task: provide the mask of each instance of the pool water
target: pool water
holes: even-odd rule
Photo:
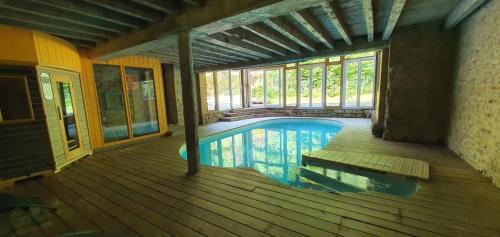
[[[417,188],[416,182],[409,179],[386,175],[375,172],[347,167],[330,165],[326,166],[309,163],[303,167],[301,154],[322,149],[333,140],[343,127],[342,123],[325,119],[290,119],[275,119],[258,122],[253,124],[219,133],[200,139],[200,157],[202,165],[221,167],[231,167],[250,168],[282,183],[296,187],[332,192],[352,192],[373,191],[402,196],[412,196]],[[184,160],[187,156],[185,146],[179,151]]]

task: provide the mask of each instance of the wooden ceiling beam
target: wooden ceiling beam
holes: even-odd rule
[[[457,25],[477,8],[483,4],[486,0],[461,0],[457,5],[450,13],[446,18],[444,22],[444,28],[446,29],[450,29],[456,26]]]
[[[192,6],[195,7],[200,7],[205,3],[201,0],[182,0],[182,2],[186,5]]]
[[[35,0],[26,0],[36,3],[41,4],[55,8],[60,10],[65,11],[81,14],[101,20],[110,22],[132,28],[136,29],[141,28],[147,26],[144,23],[118,13],[114,12],[82,2],[78,0],[45,0],[41,1]]]
[[[143,9],[138,8],[130,5],[123,1],[117,0],[82,0],[90,4],[96,5],[110,10],[124,14],[130,16],[146,21],[151,22],[155,22],[161,19],[156,15],[150,11],[146,11]]]
[[[200,58],[209,60],[213,60],[215,62],[219,62],[221,63],[226,62],[224,63],[233,62],[237,62],[237,60],[233,59],[229,59],[221,57],[208,55],[201,52],[194,52],[193,50],[193,57],[196,58]]]
[[[12,25],[21,27],[31,29],[47,32],[47,33],[68,38],[88,41],[93,42],[97,42],[107,40],[103,37],[93,36],[85,33],[81,33],[73,31],[66,30],[54,27],[49,24],[39,23],[31,23],[5,18],[0,15],[0,23],[3,24]]]
[[[140,4],[168,14],[178,14],[180,10],[180,8],[175,1],[167,0],[132,0],[135,2]]]
[[[291,12],[290,15],[298,22],[309,32],[317,39],[328,48],[332,49],[333,47],[333,43],[329,34],[324,28],[315,18],[310,12],[308,9],[307,9],[297,12]]]
[[[247,61],[249,60],[245,58],[240,56],[231,54],[226,52],[221,52],[217,50],[209,49],[208,49],[204,47],[197,47],[197,45],[195,44],[193,44],[193,49],[192,47],[193,52],[199,52],[205,54],[210,54],[215,55],[218,57],[222,57],[228,59],[239,61]]]
[[[291,40],[305,48],[309,50],[310,51],[316,51],[315,47],[313,42],[301,33],[290,23],[285,19],[282,17],[276,17],[278,18],[267,19],[263,21],[265,24],[277,31]]]
[[[226,31],[225,34],[231,35],[235,37],[239,37],[242,41],[256,46],[263,49],[278,55],[282,55],[282,56],[286,55],[288,51],[285,49],[268,41],[260,36],[253,33],[242,28],[237,28]]]
[[[332,3],[327,2],[323,2],[319,4],[323,10],[328,18],[328,19],[333,25],[347,44],[352,46],[352,42],[351,38],[345,29],[347,29],[343,25],[339,19],[338,15],[334,9],[336,8],[332,6]]]
[[[373,42],[374,40],[374,24],[373,13],[372,0],[361,0],[362,4],[364,18],[366,26],[368,42]]]
[[[87,48],[95,47],[97,45],[93,42],[83,40],[73,39],[62,36],[59,36],[62,38],[78,47]]]
[[[216,50],[225,52],[229,54],[230,55],[236,55],[243,58],[258,59],[259,59],[259,57],[252,55],[228,48],[222,46],[214,45],[210,43],[202,41],[194,41],[193,44],[194,47],[201,47],[206,48],[212,50]]]
[[[403,9],[406,2],[406,0],[393,0],[392,3],[391,9],[389,15],[387,24],[383,34],[383,40],[388,40],[390,37],[397,23]]]
[[[261,21],[269,18],[287,14],[287,13],[314,6],[325,0],[247,0],[243,1],[225,0],[209,0],[201,7],[188,9],[179,15],[169,15],[160,22],[153,24],[146,28],[137,30],[130,34],[124,35],[105,43],[98,44],[96,48],[89,50],[89,57],[104,60],[121,56],[135,54],[149,50],[159,43],[166,43],[176,41],[176,34],[181,31],[189,30],[194,41],[200,37],[208,35]],[[145,0],[134,0],[137,1],[147,1]]]
[[[275,44],[292,52],[296,54],[300,54],[300,46],[294,42],[286,38],[281,34],[275,30],[269,28],[269,26],[259,22],[260,23],[255,23],[250,25],[242,26],[240,27],[255,34]]]
[[[269,58],[272,56],[263,52],[258,48],[251,44],[244,42],[239,39],[235,37],[228,36],[221,33],[217,33],[212,35],[200,37],[199,39],[210,43],[228,48],[248,54],[253,55],[260,58]]]
[[[38,25],[42,25],[69,31],[81,33],[85,33],[94,36],[101,37],[107,39],[117,36],[118,34],[107,31],[73,23],[69,22],[65,22],[52,18],[43,17],[29,12],[18,11],[17,9],[9,8],[0,5],[0,12],[2,12],[0,17],[17,21]]]
[[[388,46],[388,41],[382,41],[382,40],[371,42],[367,42],[364,37],[360,38],[353,39],[353,46],[339,46],[334,49],[325,49],[312,52],[304,52],[299,55],[291,55],[275,57],[267,59],[255,60],[250,61],[246,62],[240,62],[236,63],[219,65],[214,67],[207,67],[203,69],[210,70],[224,70],[234,68],[245,68],[262,67],[276,65],[282,65],[284,64],[300,62],[320,57],[330,57],[337,56],[354,53],[363,52],[370,50],[375,50],[382,49]]]
[[[39,5],[35,3],[29,1],[7,0],[0,0],[0,5],[5,8],[31,14],[37,15],[42,17],[49,18],[60,21],[62,25],[66,22],[80,25],[90,27],[97,29],[104,30],[115,33],[127,33],[131,31],[131,28],[116,24],[99,20],[88,16],[64,11],[55,11],[49,7]]]

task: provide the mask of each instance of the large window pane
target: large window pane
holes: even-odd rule
[[[373,60],[369,60],[367,61],[362,61],[361,64],[360,92],[360,107],[372,107],[374,103],[373,98],[374,94],[374,89],[375,67],[375,61]]]
[[[311,90],[312,94],[311,93],[312,98],[312,102],[311,107],[322,107],[322,103],[323,99],[322,100],[323,76],[323,67],[321,66],[316,66],[312,67],[312,80],[311,84],[312,88]]]
[[[206,73],[205,74],[206,89],[207,99],[207,106],[209,111],[214,110],[215,110],[215,90],[214,83],[213,72],[208,72]]]
[[[218,71],[217,74],[217,82],[218,92],[219,110],[222,111],[229,110],[231,105],[230,100],[230,84],[229,79],[230,81],[229,75],[229,71]]]
[[[264,77],[263,72],[264,71],[261,70],[257,71],[249,71],[249,76],[250,90],[251,99],[250,103],[252,107],[259,106],[263,106],[264,104]]]
[[[138,136],[155,133],[159,132],[157,112],[155,92],[155,87],[153,77],[153,69],[130,68],[126,68],[125,73],[130,111],[131,115],[132,131],[134,136]]]
[[[339,106],[340,104],[340,92],[341,70],[341,66],[340,64],[338,65],[334,65],[328,66],[327,70],[326,81],[326,105],[329,106]]]
[[[24,77],[0,76],[0,122],[5,121],[10,121],[26,119],[32,119],[33,117],[31,102],[28,91],[28,87],[26,78]]]
[[[309,107],[310,103],[310,72],[309,67],[301,67],[300,70],[300,106],[303,107]]]
[[[266,105],[269,106],[278,106],[281,104],[280,81],[280,69],[276,69],[272,70],[266,70],[265,72],[266,94]]]
[[[289,106],[296,106],[297,104],[297,72],[296,68],[291,70],[286,70],[286,78],[285,82],[286,94],[286,105]]]
[[[345,68],[346,72],[345,73],[345,99],[344,106],[347,107],[356,107],[357,105],[358,75],[358,62],[347,62]]]
[[[242,107],[241,88],[241,78],[240,71],[238,70],[234,70],[232,71],[231,72],[231,90],[232,104],[232,108],[240,108]]]
[[[93,66],[94,72],[94,76],[96,87],[99,104],[99,108],[104,139],[105,142],[109,142],[128,138],[128,130],[124,104],[122,83],[120,75],[120,66],[104,65],[96,65]]]

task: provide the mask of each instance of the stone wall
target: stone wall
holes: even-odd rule
[[[500,48],[500,1],[490,1],[473,15],[464,21],[459,27],[459,37],[457,51],[456,64],[454,75],[453,99],[448,139],[448,147],[456,153],[476,169],[483,171],[487,176],[491,177],[495,184],[500,188]]]
[[[453,69],[455,50],[456,34],[452,31],[440,31],[440,25],[441,21],[437,21],[398,28],[393,34],[390,44],[389,61],[389,75],[387,87],[385,124],[384,139],[437,144],[445,144],[449,114],[449,109]]]
[[[184,113],[182,95],[182,89],[181,80],[180,69],[179,65],[174,65],[174,74],[175,88],[175,92],[177,109],[178,121],[178,125],[184,125]]]

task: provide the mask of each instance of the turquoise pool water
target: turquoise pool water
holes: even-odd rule
[[[340,132],[343,126],[340,122],[323,119],[275,119],[258,122],[253,124],[219,133],[200,139],[200,157],[202,165],[222,167],[232,167],[251,168],[265,175],[282,183],[296,187],[333,192],[357,192],[369,190],[402,196],[412,196],[417,188],[416,182],[408,179],[386,175],[364,170],[337,166],[329,166],[312,164],[302,165],[301,154],[322,149],[335,138],[336,134]],[[180,153],[184,160],[187,157],[185,147],[181,147]]]

